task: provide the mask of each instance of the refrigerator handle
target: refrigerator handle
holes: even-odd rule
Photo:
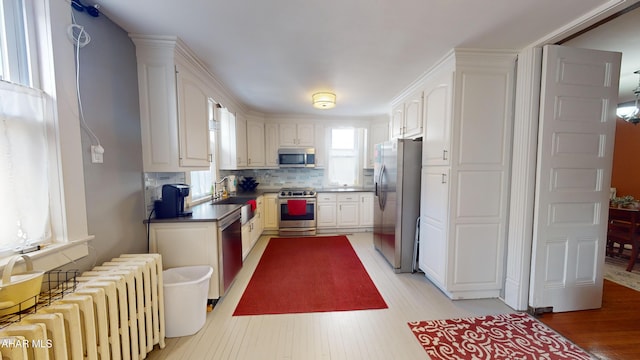
[[[378,198],[379,205],[380,209],[384,210],[386,203],[386,195],[383,180],[384,182],[384,174],[386,170],[386,168],[384,164],[381,167],[379,175],[380,192]]]

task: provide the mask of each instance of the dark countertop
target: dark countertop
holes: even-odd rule
[[[238,192],[237,194],[224,199],[217,200],[212,203],[211,201],[196,205],[185,210],[192,211],[192,215],[187,217],[160,219],[153,218],[149,221],[144,219],[144,223],[171,223],[194,222],[208,222],[206,221],[216,222],[222,219],[226,216],[230,214],[235,210],[239,210],[248,200],[254,200],[258,197],[266,193],[276,193],[278,190],[265,190],[257,189],[256,191],[250,192]]]
[[[320,193],[335,192],[373,192],[375,188],[365,187],[341,187],[339,188],[318,188],[317,187],[316,192]]]
[[[144,223],[173,223],[196,222],[216,222],[231,214],[236,210],[240,211],[241,205],[239,204],[213,204],[209,201],[195,206],[185,210],[193,212],[191,216],[174,218],[159,219],[153,218],[149,221],[145,219]]]

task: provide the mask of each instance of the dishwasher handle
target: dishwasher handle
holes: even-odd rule
[[[223,230],[227,228],[237,221],[240,221],[241,216],[241,212],[239,208],[228,215],[224,217],[218,221],[218,229]]]

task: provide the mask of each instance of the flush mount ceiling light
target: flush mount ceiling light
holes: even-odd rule
[[[638,87],[633,91],[635,96],[635,102],[633,106],[625,106],[617,108],[617,115],[624,120],[631,123],[635,125],[640,122],[640,110],[638,106],[639,105],[640,89],[640,79],[639,81]],[[640,75],[640,70],[633,72]]]
[[[315,108],[320,109],[330,109],[336,106],[336,94],[329,92],[319,92],[312,95],[312,103]]]

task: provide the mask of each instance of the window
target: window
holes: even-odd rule
[[[14,248],[48,241],[51,237],[48,170],[48,146],[46,134],[46,107],[47,96],[40,90],[29,87],[32,83],[33,78],[31,74],[28,53],[28,40],[26,24],[26,10],[22,0],[0,2],[0,146],[0,197],[3,203],[0,207],[0,255],[12,252]]]
[[[28,86],[32,85],[31,69],[29,59],[29,43],[28,39],[29,33],[26,26],[26,10],[24,0],[13,0],[11,1],[0,1],[0,80],[10,81],[16,83]]]
[[[215,116],[216,106],[217,106],[213,99],[209,99],[208,106],[209,121],[210,141],[210,146],[212,157],[212,161],[209,170],[195,171],[190,172],[190,186],[191,184],[190,193],[192,202],[208,197],[211,193],[211,187],[213,183],[213,179],[217,179],[217,164],[216,160],[217,154],[217,133],[218,123]]]
[[[327,181],[330,186],[358,186],[361,182],[360,178],[361,172],[361,150],[363,141],[362,130],[354,128],[332,128],[330,131],[330,144],[328,154],[328,162]]]

